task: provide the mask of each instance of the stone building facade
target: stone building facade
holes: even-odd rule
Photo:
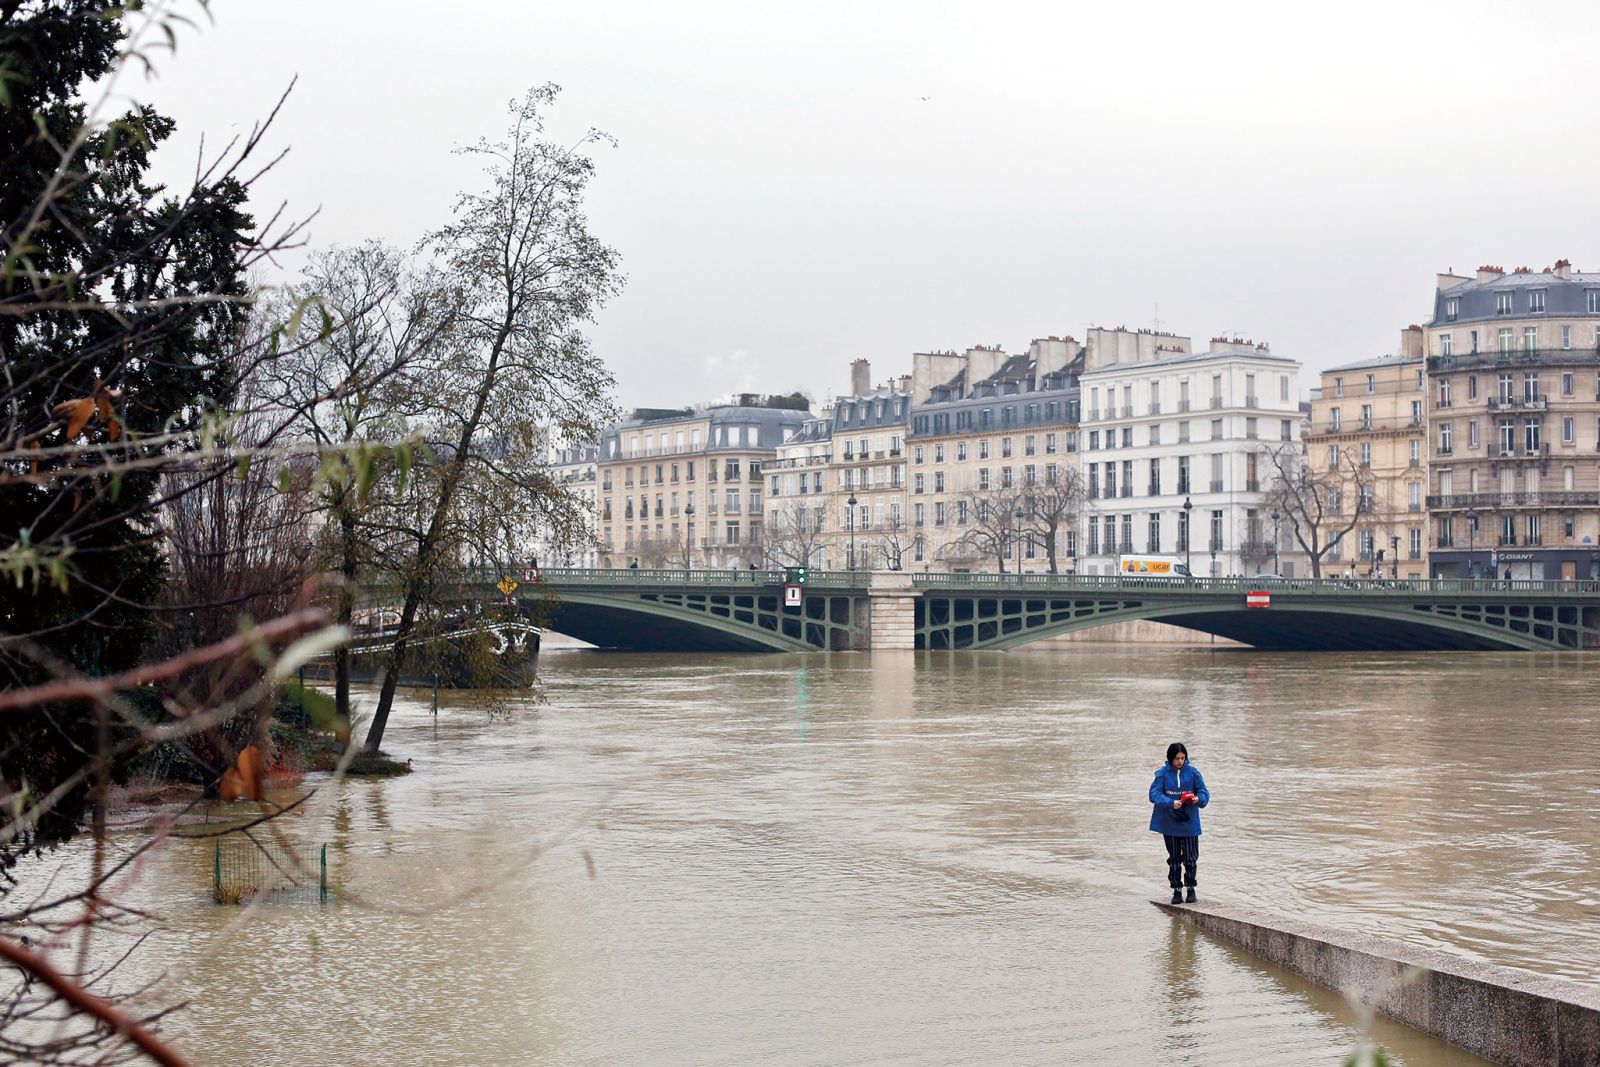
[[[1353,567],[1361,575],[1412,578],[1427,576],[1427,514],[1426,386],[1422,328],[1410,327],[1402,332],[1399,354],[1347,364],[1322,372],[1320,387],[1311,393],[1311,421],[1305,432],[1306,463],[1314,470],[1341,483],[1340,507],[1322,526],[1320,544],[1334,543],[1325,557],[1325,572],[1341,572]],[[1358,470],[1367,481],[1349,476]],[[1334,541],[1347,528],[1350,533]]]
[[[1219,338],[1204,352],[1191,352],[1188,338],[1146,334],[1144,343],[1092,352],[1080,381],[1084,410],[1080,435],[1086,494],[1081,569],[1090,574],[1115,574],[1120,554],[1183,556],[1196,576],[1250,575],[1278,569],[1285,574],[1304,573],[1305,561],[1281,541],[1275,545],[1267,501],[1268,467],[1261,452],[1271,447],[1301,448],[1299,362],[1272,354],[1266,345]]]
[[[1079,411],[1078,374],[1084,362],[1083,347],[1071,337],[1035,339],[1024,354],[1008,355],[997,346],[976,346],[964,352],[918,353],[913,356],[906,519],[912,536],[907,570],[956,572],[1009,571],[1038,574],[1048,570],[1050,554],[1045,525],[1025,512],[1029,487],[1054,490],[1075,480]],[[1072,573],[1078,552],[1076,507],[1052,530],[1058,573]],[[1013,522],[1005,519],[1014,509],[1019,513]]]
[[[763,565],[764,465],[775,457],[777,447],[811,416],[808,411],[748,404],[717,405],[701,410],[639,409],[628,421],[604,431],[597,464],[599,482],[598,499],[599,565],[603,567],[700,567],[719,568]]]
[[[1433,577],[1600,578],[1600,369],[1600,273],[1578,272],[1564,259],[1540,272],[1482,267],[1472,276],[1438,275],[1433,316],[1426,326],[1427,343],[1429,494],[1426,500],[1433,534],[1428,566]]]

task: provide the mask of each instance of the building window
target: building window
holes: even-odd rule
[[[1160,546],[1161,534],[1160,513],[1152,512],[1148,519],[1148,530],[1147,551],[1152,554],[1158,554],[1161,550]]]
[[[1446,408],[1451,406],[1451,381],[1447,378],[1443,378],[1439,380],[1438,397],[1438,406],[1442,408]]]
[[[1523,333],[1523,351],[1527,353],[1534,353],[1537,349],[1537,327],[1525,327]]]
[[[1283,441],[1292,441],[1292,420],[1284,419],[1280,421],[1280,439]]]
[[[1209,551],[1216,552],[1223,550],[1223,510],[1213,510],[1211,514]]]
[[[1575,417],[1563,417],[1562,430],[1562,443],[1570,445],[1575,443]]]
[[[1586,304],[1588,313],[1593,314],[1600,313],[1600,290],[1590,289],[1586,291]]]
[[[1439,354],[1443,357],[1450,357],[1453,353],[1453,334],[1445,333],[1438,336],[1439,344]]]
[[[1467,382],[1468,390],[1468,400],[1476,399],[1478,395],[1478,378],[1476,374],[1468,376]]]
[[[1009,458],[1013,455],[1012,441],[1012,437],[1001,438],[1001,458]]]
[[[1474,418],[1468,421],[1468,444],[1469,448],[1477,448],[1479,444],[1478,420]]]
[[[1501,292],[1496,294],[1496,315],[1510,315],[1513,311],[1513,294],[1509,292]]]
[[[1574,375],[1570,372],[1564,372],[1561,377],[1561,392],[1563,396],[1572,396],[1574,391]]]
[[[1057,453],[1057,435],[1054,433],[1049,433],[1045,435],[1045,454],[1052,455]]]
[[[1334,397],[1339,398],[1343,396],[1343,381],[1342,377],[1336,377],[1334,381]]]
[[[1561,329],[1562,331],[1562,347],[1565,351],[1571,348],[1571,329],[1570,325],[1563,325]]]
[[[990,457],[990,444],[988,439],[980,439],[979,444],[978,459],[985,460]]]
[[[1360,465],[1364,468],[1370,468],[1371,464],[1372,450],[1371,442],[1363,441],[1360,446]]]
[[[1341,431],[1341,408],[1335,407],[1330,409],[1330,419],[1329,428],[1330,432],[1337,433]]]
[[[1408,558],[1411,560],[1420,560],[1422,552],[1422,532],[1420,528],[1413,528],[1409,530],[1409,551]]]
[[[1445,318],[1449,321],[1455,321],[1459,315],[1459,309],[1460,303],[1459,298],[1448,298],[1445,302]]]
[[[1439,424],[1438,443],[1438,452],[1441,454],[1450,454],[1452,450],[1451,446],[1452,440],[1452,425],[1447,422]]]
[[[946,486],[946,475],[944,471],[936,471],[934,474],[934,480],[933,489],[935,493],[941,493],[945,492]]]
[[[1100,550],[1099,523],[1099,517],[1091,515],[1088,520],[1088,553],[1092,555],[1098,554]]]
[[[1525,420],[1524,428],[1525,434],[1525,447],[1527,454],[1536,455],[1541,451],[1541,427],[1539,421],[1535,419]]]
[[[1546,290],[1529,290],[1529,309],[1530,313],[1543,313],[1545,309]]]
[[[1149,461],[1149,496],[1161,496],[1161,465],[1159,459],[1153,458]]]

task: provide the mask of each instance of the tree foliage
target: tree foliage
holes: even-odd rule
[[[198,441],[210,414],[230,401],[239,373],[232,341],[244,318],[247,273],[265,247],[247,210],[248,179],[241,170],[257,146],[253,140],[201,172],[190,189],[172,193],[147,178],[153,150],[174,131],[173,121],[146,106],[101,123],[78,94],[81,86],[112,75],[124,38],[124,11],[112,2],[0,5],[0,144],[0,219],[4,243],[0,274],[0,517],[0,685],[36,684],[59,666],[93,674],[124,671],[140,661],[161,620],[155,612],[166,571],[152,519],[162,500],[162,470]],[[81,766],[80,753],[92,748],[93,721],[80,711],[38,708],[8,716],[0,726],[0,771],[13,804],[53,792]],[[82,816],[89,783],[79,782],[0,844],[0,858],[70,835]]]

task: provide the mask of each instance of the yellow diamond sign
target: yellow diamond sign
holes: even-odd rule
[[[497,588],[505,595],[510,596],[519,586],[519,582],[508,576],[504,576],[497,584]]]

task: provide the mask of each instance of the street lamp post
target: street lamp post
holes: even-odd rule
[[[1191,515],[1193,508],[1192,500],[1186,495],[1183,506],[1185,533],[1184,541],[1185,559],[1185,567],[1189,570],[1192,578],[1191,553],[1191,546],[1193,533]]]
[[[856,510],[859,501],[853,492],[847,500],[847,506],[849,510],[847,514],[847,527],[849,534],[849,555],[848,568],[852,573],[856,568],[855,534]]]
[[[1391,535],[1391,550],[1392,578],[1398,582],[1398,548],[1399,540],[1398,535]]]
[[[1478,512],[1473,508],[1469,507],[1463,515],[1468,524],[1469,538],[1469,553],[1466,570],[1467,577],[1472,577],[1473,557],[1475,550],[1475,538],[1478,516]]]
[[[692,497],[686,501],[684,512],[686,520],[685,565],[686,572],[692,570],[692,547],[694,528],[693,524],[694,506]]]
[[[1270,514],[1273,524],[1273,544],[1274,574],[1282,574],[1279,555],[1281,542],[1280,535],[1280,524],[1281,512],[1275,507]]]
[[[1016,573],[1020,575],[1022,571],[1022,549],[1023,541],[1026,535],[1022,528],[1022,524],[1027,516],[1020,504],[1015,510],[1013,515],[1018,531],[1016,539]]]

